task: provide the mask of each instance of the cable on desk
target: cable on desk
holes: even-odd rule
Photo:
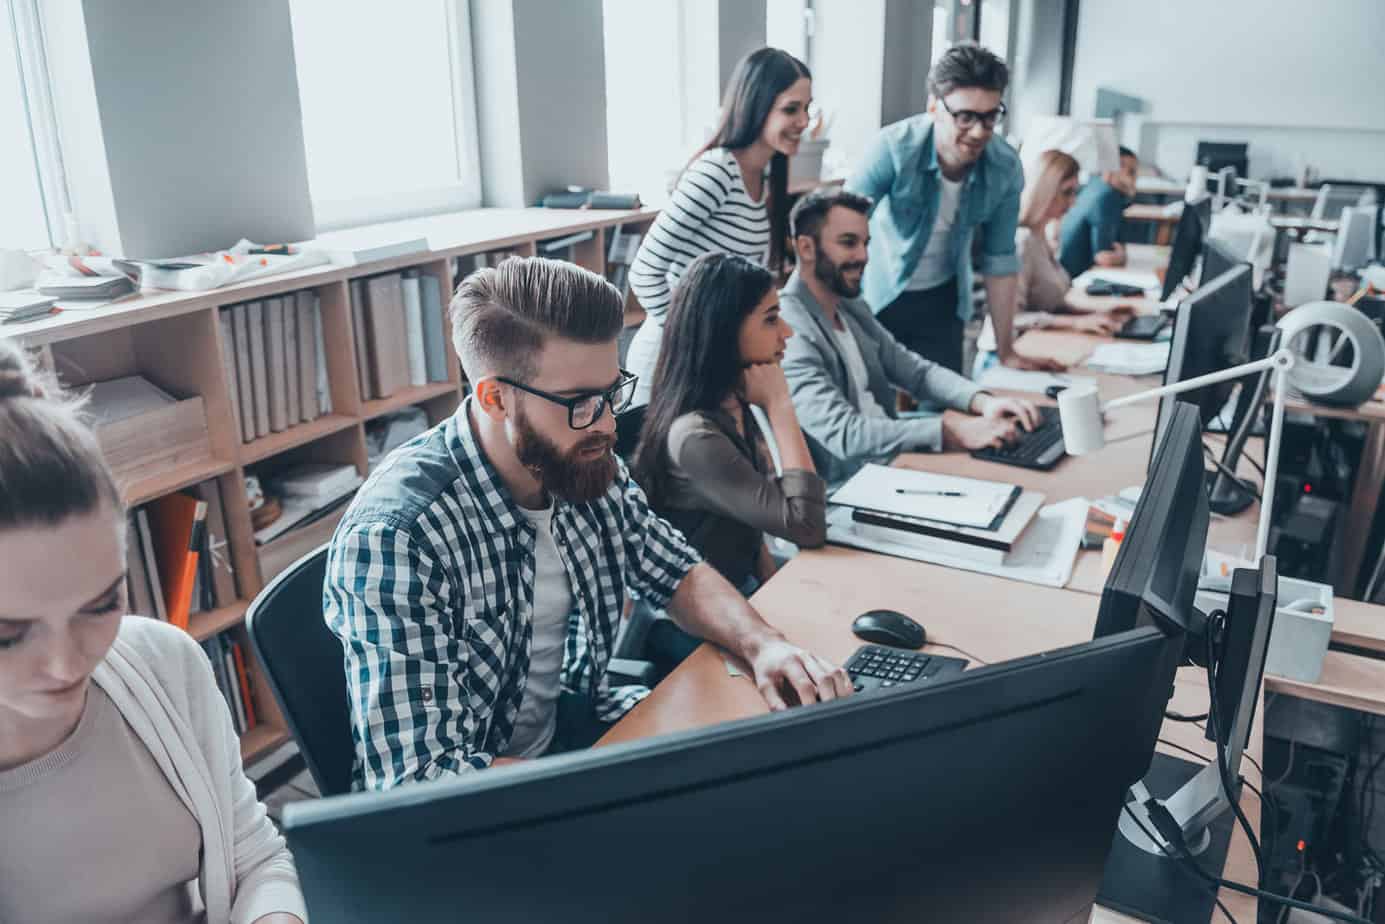
[[[1168,858],[1178,860],[1177,856],[1170,852],[1158,835],[1154,834],[1133,811],[1128,803],[1123,805],[1123,810],[1151,842],[1158,844]],[[1239,924],[1234,917],[1218,897],[1213,896],[1217,907],[1232,924]],[[1215,887],[1209,887],[1207,883],[1200,881],[1200,885],[1215,894]],[[1190,871],[1184,870],[1188,875],[1192,875]],[[1183,869],[1181,864],[1176,868]]]
[[[989,662],[976,656],[957,646],[930,640],[926,642],[926,647],[934,647],[946,649],[959,653],[970,660],[974,661],[983,666],[989,666]]]
[[[1210,713],[1205,713],[1194,715],[1187,715],[1171,711],[1165,711],[1164,717],[1171,721],[1197,724],[1205,721],[1210,717]]]

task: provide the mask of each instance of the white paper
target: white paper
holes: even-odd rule
[[[832,543],[1019,581],[1060,588],[1069,583],[1085,526],[1089,504],[1086,498],[1075,498],[1042,508],[1000,565],[940,554],[901,542],[892,542],[872,536],[863,536],[854,530],[849,509],[840,507],[829,510],[827,539]]]
[[[1105,343],[1098,345],[1086,361],[1086,367],[1110,373],[1135,376],[1152,374],[1164,371],[1168,364],[1171,345],[1170,341],[1146,343]]]
[[[997,364],[985,370],[976,381],[980,387],[987,389],[1016,391],[1041,394],[1051,387],[1096,387],[1095,378],[1016,369]]]
[[[1099,280],[1124,285],[1133,286],[1146,290],[1162,288],[1155,272],[1117,268],[1095,267],[1081,274],[1073,282],[1073,287],[1085,291],[1088,285]]]
[[[906,515],[955,525],[989,529],[996,517],[1002,513],[1014,492],[1013,485],[936,474],[869,463],[831,496],[832,504]],[[954,497],[900,492],[935,491],[958,492],[964,496]]]

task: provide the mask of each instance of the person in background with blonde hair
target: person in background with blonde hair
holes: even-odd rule
[[[302,924],[307,918],[292,858],[241,767],[239,742],[205,654],[187,632],[157,620],[126,615],[126,520],[118,492],[95,437],[53,385],[37,373],[17,345],[0,339],[0,832],[0,921],[127,921],[198,924]]]
[[[1072,156],[1057,150],[1047,150],[1037,159],[1034,177],[1029,178],[1022,193],[1016,244],[1021,263],[1014,325],[1016,331],[1037,328],[1067,330],[1104,335],[1114,334],[1134,313],[1133,306],[1119,305],[1103,310],[1093,310],[1090,304],[1072,298],[1072,278],[1057,259],[1047,237],[1048,226],[1064,217],[1076,199],[1078,188],[1079,164]],[[991,318],[987,317],[977,348],[974,378],[996,363],[996,340]]]

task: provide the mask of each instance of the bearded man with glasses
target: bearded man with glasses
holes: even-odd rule
[[[342,641],[356,750],[354,788],[378,789],[472,772],[506,760],[531,758],[587,746],[649,691],[640,686],[612,686],[606,672],[628,590],[669,612],[681,628],[743,658],[770,709],[829,700],[852,692],[845,672],[788,642],[666,522],[650,511],[644,494],[613,453],[617,414],[630,404],[637,378],[619,369],[617,339],[624,322],[620,293],[600,276],[560,260],[514,258],[466,277],[450,305],[453,339],[471,391],[451,418],[396,450],[361,488],[330,543],[324,593],[325,622]]]
[[[1019,262],[1014,242],[1024,174],[1016,151],[994,132],[1007,111],[1002,101],[1009,72],[1002,59],[973,42],[963,42],[946,51],[930,71],[927,111],[883,128],[857,171],[845,184],[848,190],[868,197],[875,203],[870,217],[871,251],[863,282],[864,297],[879,320],[908,349],[959,374],[963,369],[962,343],[965,323],[972,318],[973,251],[978,252],[1001,363],[1020,369],[1061,369],[1053,361],[1028,359],[1013,352],[1013,330]]]

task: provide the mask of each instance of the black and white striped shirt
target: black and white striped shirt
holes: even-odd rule
[[[625,367],[641,377],[636,400],[647,397],[672,291],[690,263],[707,252],[721,252],[740,255],[764,266],[767,261],[771,230],[764,189],[759,202],[750,198],[737,161],[729,149],[714,148],[701,155],[683,172],[668,203],[644,237],[629,275],[631,287],[648,317],[632,343]]]

